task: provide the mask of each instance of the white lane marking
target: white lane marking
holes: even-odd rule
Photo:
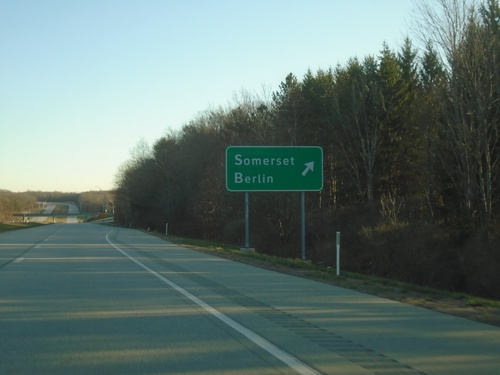
[[[186,297],[212,315],[247,338],[301,375],[321,375],[321,374],[296,358],[281,349],[253,331],[243,326],[197,297],[173,282],[158,273],[131,256],[110,241],[108,236],[112,231],[105,236],[108,243],[125,256],[142,268],[158,278],[178,292]]]
[[[20,258],[16,258],[14,261],[14,263],[19,263],[23,261],[24,259],[24,257],[18,257]]]

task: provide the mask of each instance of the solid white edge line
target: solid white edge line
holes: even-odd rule
[[[212,315],[247,338],[285,364],[300,374],[305,375],[322,375],[321,374],[296,358],[281,349],[253,331],[243,326],[197,297],[173,282],[158,273],[131,256],[123,250],[110,241],[108,235],[113,232],[106,233],[106,241],[118,251],[142,268],[158,278],[178,292],[186,297]]]

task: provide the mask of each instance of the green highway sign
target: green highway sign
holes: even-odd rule
[[[323,187],[323,152],[321,148],[316,146],[231,146],[226,149],[226,186],[228,191],[320,191]]]

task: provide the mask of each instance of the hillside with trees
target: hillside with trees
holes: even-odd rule
[[[13,213],[18,213],[31,210],[37,207],[36,202],[37,200],[35,196],[29,193],[14,193],[7,190],[0,190],[0,222],[6,222],[14,220]]]
[[[6,190],[0,190],[0,222],[18,221],[21,219],[12,215],[17,213],[34,212],[42,211],[39,202],[73,202],[78,206],[81,213],[100,213],[112,215],[114,210],[113,204],[114,194],[112,191],[91,191],[79,193],[71,193],[54,191],[54,192],[35,191],[21,192],[13,192]]]
[[[500,8],[497,0],[485,0],[474,8],[460,0],[438,0],[434,9],[420,2],[421,20],[417,26],[421,50],[408,36],[397,50],[384,43],[378,56],[355,57],[336,67],[307,73],[300,79],[290,72],[273,94],[263,98],[243,92],[229,107],[207,110],[175,132],[170,132],[150,146],[141,141],[116,176],[116,220],[122,225],[163,230],[167,221],[170,233],[241,245],[244,234],[244,194],[227,192],[225,185],[225,150],[230,145],[321,145],[324,155],[324,187],[322,192],[306,193],[308,259],[334,266],[335,232],[341,230],[343,241],[343,269],[382,276],[430,286],[500,298],[500,226],[499,207],[500,169]],[[300,253],[300,193],[251,193],[250,198],[250,244],[259,251],[280,256],[298,257]]]

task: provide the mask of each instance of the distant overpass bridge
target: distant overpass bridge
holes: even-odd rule
[[[18,217],[23,217],[23,222],[25,222],[27,218],[40,217],[52,217],[54,222],[56,217],[79,217],[88,218],[96,216],[101,215],[101,213],[61,213],[63,214],[55,213],[16,213],[12,215]]]

